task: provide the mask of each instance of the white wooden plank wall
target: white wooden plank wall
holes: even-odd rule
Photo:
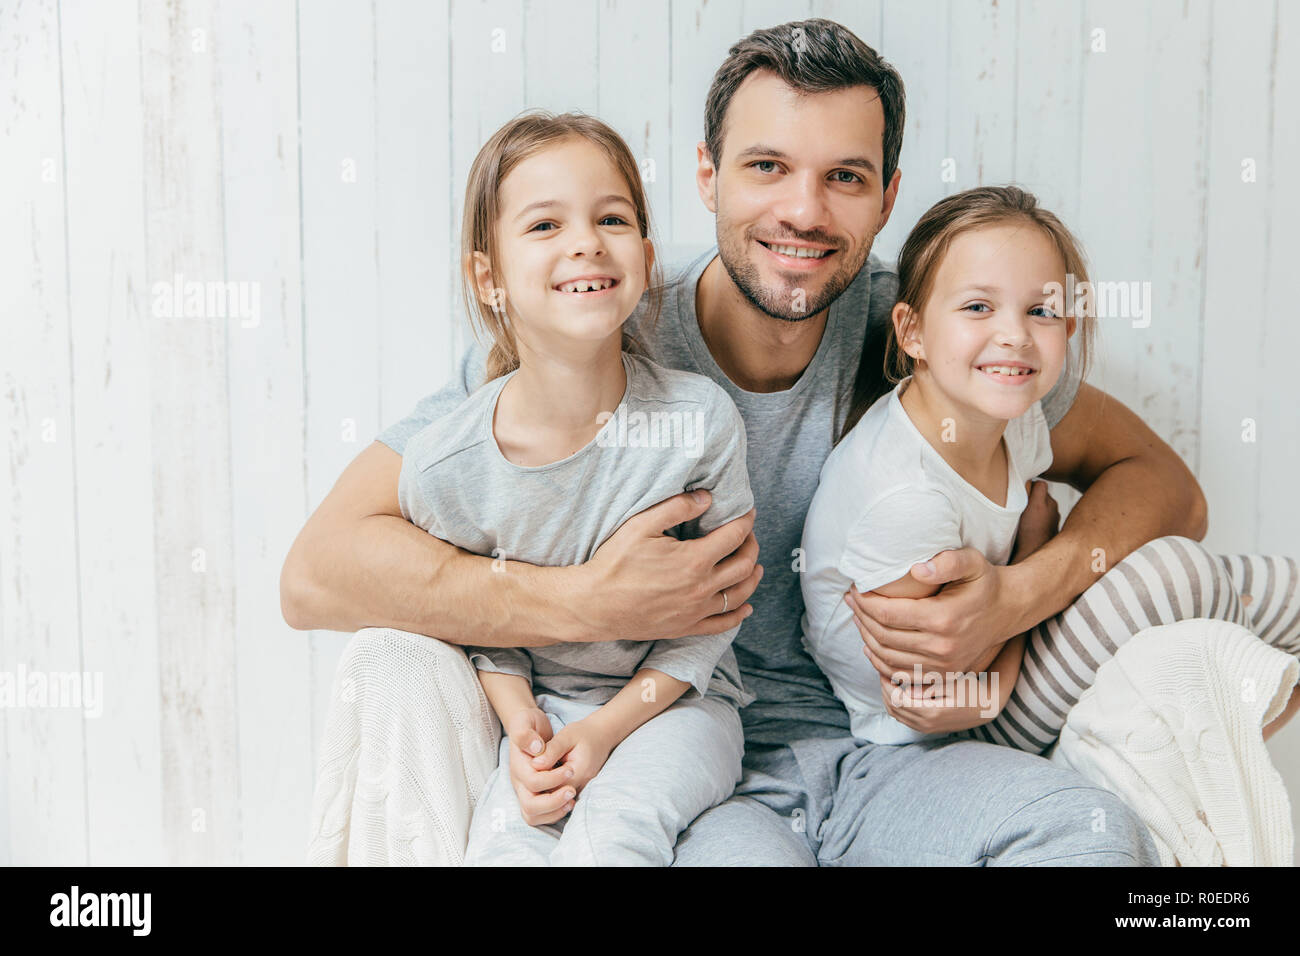
[[[1151,325],[1105,319],[1093,381],[1136,409],[1194,467],[1210,498],[1212,547],[1300,554],[1300,385],[1293,370],[1300,340],[1287,287],[1300,252],[1300,188],[1292,171],[1300,140],[1300,10],[1272,0],[1131,4],[1116,0],[873,0],[659,0],[382,0],[347,2],[5,0],[0,3],[0,323],[6,468],[0,470],[0,670],[102,674],[102,714],[71,708],[0,708],[0,863],[292,863],[301,859],[314,760],[335,661],[347,635],[294,633],[279,619],[278,570],[292,537],[355,453],[449,375],[467,338],[455,283],[464,181],[477,149],[496,127],[525,106],[593,111],[622,132],[643,165],[658,237],[665,246],[701,248],[712,240],[712,219],[694,192],[706,87],[729,46],[749,30],[811,15],[843,21],[899,68],[909,91],[901,195],[876,251],[892,258],[914,220],[937,198],[979,183],[1022,182],[1077,231],[1089,250],[1094,279],[1151,282]],[[154,294],[174,277],[243,290],[242,305],[190,315]],[[1300,728],[1289,728],[1272,747],[1292,791],[1300,794]]]

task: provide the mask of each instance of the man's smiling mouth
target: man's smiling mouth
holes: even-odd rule
[[[766,248],[780,255],[791,258],[812,259],[822,259],[834,253],[834,249],[813,246],[791,245],[780,243],[772,243],[756,240]]]

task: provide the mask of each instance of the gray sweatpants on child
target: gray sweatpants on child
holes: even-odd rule
[[[713,694],[678,701],[637,729],[613,750],[605,765],[578,795],[573,812],[556,824],[533,827],[524,822],[509,773],[509,739],[502,737],[498,767],[486,784],[471,821],[465,866],[623,865],[670,866],[678,835],[700,814],[728,799],[741,778],[744,743],[740,715],[731,700]],[[599,707],[541,694],[537,705],[549,716],[553,732],[594,712]]]

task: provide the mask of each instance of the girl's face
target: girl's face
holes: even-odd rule
[[[498,270],[505,287],[504,304],[522,348],[547,351],[579,341],[600,342],[617,333],[644,293],[654,252],[650,241],[641,237],[629,189],[611,160],[595,145],[576,136],[547,148],[518,164],[502,181],[497,239],[499,254]],[[480,290],[491,282],[483,253],[474,253]]]
[[[915,360],[916,377],[925,376],[953,401],[993,419],[1010,420],[1024,413],[1051,390],[1062,372],[1076,320],[1055,314],[1047,284],[1065,282],[1065,261],[1048,235],[1034,224],[1016,222],[984,227],[965,232],[952,241],[937,271],[933,287],[918,322],[902,345]],[[906,310],[899,306],[893,316],[897,329]]]

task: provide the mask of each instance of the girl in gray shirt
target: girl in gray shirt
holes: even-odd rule
[[[583,564],[627,518],[682,491],[707,488],[713,496],[708,513],[674,531],[683,538],[702,534],[751,510],[744,424],[727,392],[706,377],[661,367],[635,351],[622,328],[655,275],[647,207],[635,160],[615,131],[589,116],[527,113],[508,123],[486,143],[470,171],[463,232],[467,306],[493,341],[485,382],[455,410],[425,427],[405,447],[398,498],[406,519],[464,550],[501,559],[540,565]],[[728,798],[740,778],[743,740],[738,708],[749,702],[731,646],[736,630],[654,642],[613,641],[522,649],[475,647],[467,650],[505,732],[498,766],[475,809],[466,856],[467,864],[670,864],[677,836],[697,815]]]

